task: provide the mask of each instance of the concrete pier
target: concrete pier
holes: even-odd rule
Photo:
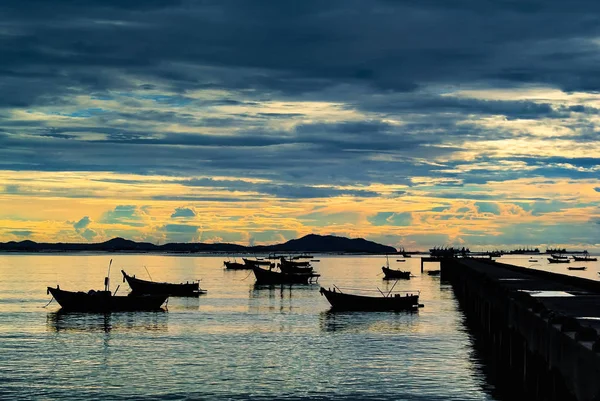
[[[529,400],[561,400],[600,401],[600,282],[477,259],[448,258],[441,261],[441,279],[449,281],[467,318],[467,323],[476,333],[477,338],[482,342],[500,384],[519,388]]]

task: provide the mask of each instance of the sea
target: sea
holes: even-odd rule
[[[313,255],[320,260],[312,263],[321,276],[317,285],[257,286],[252,272],[224,270],[224,256],[204,256],[141,254],[78,254],[0,254],[0,399],[13,400],[201,400],[220,399],[243,400],[301,399],[436,400],[508,400],[496,386],[474,336],[469,330],[450,285],[421,271],[420,258],[389,258],[390,268],[412,271],[412,279],[395,282],[382,280],[381,266],[387,264],[384,256]],[[197,298],[170,298],[163,311],[101,314],[64,313],[46,291],[47,287],[57,285],[66,290],[102,289],[110,265],[111,290],[125,296],[130,289],[122,280],[121,269],[137,277],[156,281],[179,282],[198,280],[207,293]],[[345,292],[402,290],[419,291],[422,308],[412,312],[332,312],[327,301],[319,292],[320,285],[340,288]],[[503,262],[597,279],[600,266],[597,262],[571,262],[588,266],[587,271],[568,271],[565,265],[549,265],[544,256],[529,257],[504,255]],[[439,264],[426,263],[425,271],[439,269]]]

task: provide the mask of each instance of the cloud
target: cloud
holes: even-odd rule
[[[410,226],[412,222],[413,218],[411,212],[403,212],[399,213],[391,212],[379,212],[374,216],[368,218],[370,223],[376,226]]]
[[[73,226],[77,234],[88,241],[90,241],[98,235],[96,231],[88,227],[92,222],[89,216],[85,216],[78,221],[73,223]]]
[[[134,205],[118,205],[113,210],[109,210],[104,213],[98,222],[105,224],[120,224],[135,227],[144,227],[145,223],[143,220],[144,211],[140,208]]]
[[[183,208],[176,208],[175,212],[171,215],[171,218],[188,218],[186,217],[192,218],[196,216],[196,215],[195,211],[190,208],[185,208],[181,207]]]
[[[73,227],[77,230],[84,230],[90,224],[92,220],[87,216],[85,216],[73,224]]]
[[[160,228],[160,231],[164,232],[168,242],[189,242],[198,241],[201,234],[199,232],[200,227],[199,226],[183,224],[166,224]]]
[[[480,213],[488,213],[496,215],[500,215],[500,209],[497,204],[490,202],[475,202],[474,204],[478,209]]]
[[[33,231],[27,230],[15,230],[11,231],[8,231],[8,233],[19,237],[30,237],[33,233]]]

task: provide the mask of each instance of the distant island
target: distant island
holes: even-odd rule
[[[18,242],[12,241],[0,244],[0,252],[82,252],[86,251],[99,252],[142,252],[165,253],[295,253],[300,252],[389,254],[397,253],[397,248],[380,244],[360,238],[354,239],[329,235],[325,236],[313,234],[309,234],[301,238],[291,240],[280,244],[257,246],[247,246],[225,243],[170,243],[162,245],[157,245],[146,242],[137,242],[121,238],[116,238],[100,243],[38,243],[28,240]]]

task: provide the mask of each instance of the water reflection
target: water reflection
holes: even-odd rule
[[[60,311],[48,313],[46,319],[46,323],[48,331],[65,332],[100,332],[121,331],[156,331],[163,332],[167,331],[168,315],[167,311],[140,312],[96,313],[66,312],[59,310]]]
[[[179,310],[194,311],[199,309],[200,305],[200,297],[196,296],[197,297],[169,297],[166,306],[167,310],[175,311]]]
[[[390,333],[413,332],[419,323],[418,318],[418,309],[414,310],[381,312],[341,311],[334,311],[330,310],[320,313],[319,319],[321,330],[325,332],[359,332],[382,333]]]

